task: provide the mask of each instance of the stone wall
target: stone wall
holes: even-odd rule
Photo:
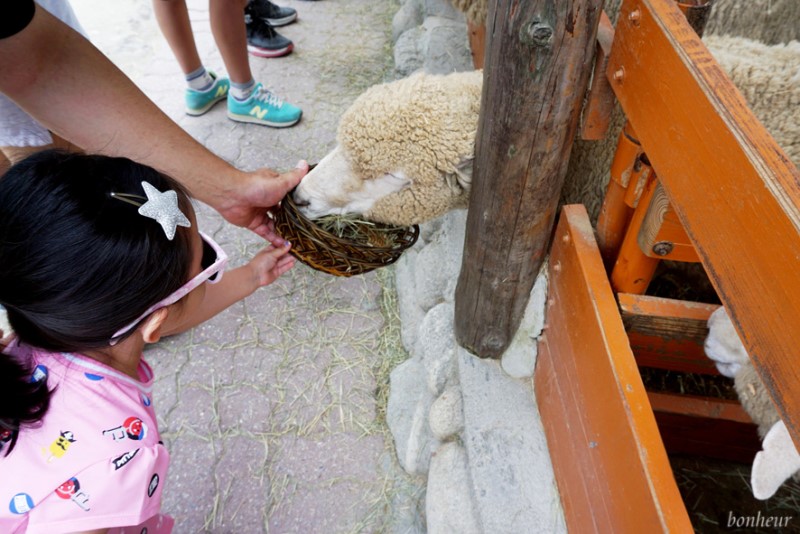
[[[426,478],[426,502],[416,508],[425,510],[428,533],[527,532],[535,525],[538,532],[565,532],[564,519],[530,379],[535,363],[537,338],[542,332],[547,285],[544,274],[537,279],[520,329],[501,361],[479,359],[456,344],[453,325],[455,288],[461,265],[466,222],[466,210],[457,210],[423,226],[419,242],[397,262],[396,273],[403,343],[411,357],[392,372],[387,418],[400,464],[408,472]],[[473,69],[464,16],[446,0],[405,0],[393,21],[395,72],[398,79],[419,69],[440,74]],[[408,521],[405,532],[418,531],[421,521]]]

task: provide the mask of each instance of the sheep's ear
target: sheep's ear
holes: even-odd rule
[[[753,463],[751,474],[751,483],[754,495],[757,499],[764,500],[770,498],[785,481],[800,469],[800,456],[783,421],[779,421],[770,428],[765,437],[762,444],[763,450],[757,453]]]
[[[445,175],[445,179],[448,187],[455,195],[460,195],[464,191],[469,192],[471,189],[474,157],[472,158],[466,158],[462,160],[456,165],[455,172]]]
[[[456,181],[461,188],[466,191],[470,192],[473,172],[474,157],[469,158],[466,158],[460,161],[456,167]]]

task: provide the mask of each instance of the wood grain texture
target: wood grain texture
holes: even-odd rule
[[[533,0],[526,2],[501,0],[491,3],[487,23],[487,55],[485,63],[481,113],[476,140],[477,144],[462,266],[455,294],[455,331],[459,344],[480,357],[500,357],[518,328],[536,276],[545,257],[584,95],[587,87],[602,0]]]
[[[603,11],[600,20],[597,33],[597,44],[591,85],[587,97],[587,101],[583,111],[583,121],[580,134],[583,140],[599,140],[605,138],[609,129],[612,114],[616,105],[616,98],[609,82],[605,75],[608,59],[613,41],[614,30],[611,21]]]
[[[621,12],[606,76],[623,69],[624,78],[611,83],[675,210],[729,314],[796,445],[800,446],[800,366],[796,365],[800,339],[800,173],[748,108],[746,103],[671,0],[625,0]],[[630,15],[635,10],[640,11],[634,23]]]
[[[579,533],[602,532],[626,533],[691,532],[692,528],[672,473],[647,396],[627,339],[585,208],[578,205],[564,206],[555,236],[550,262],[550,301],[547,313],[548,328],[540,341],[534,388],[545,431],[569,531]]]
[[[643,253],[654,258],[685,262],[698,262],[699,259],[693,245],[682,226],[670,204],[668,197],[659,182],[655,190],[638,235],[638,243]],[[664,250],[658,247],[659,243],[661,247],[668,246]]]
[[[635,294],[619,293],[617,296],[623,323],[628,334],[630,344],[638,364],[643,366],[676,371],[717,375],[719,374],[714,364],[705,354],[703,345],[708,333],[707,322],[710,315],[719,306],[711,304],[697,303]]]

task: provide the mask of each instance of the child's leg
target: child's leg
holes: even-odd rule
[[[248,57],[244,17],[244,10],[247,0],[209,0],[211,29],[229,75],[231,81],[237,84],[244,84],[253,80]]]
[[[184,74],[187,75],[202,67],[193,34],[185,0],[153,0],[153,4],[155,15],[162,33],[166,39]]]
[[[209,110],[218,102],[226,98],[229,85],[227,78],[217,78],[215,74],[207,71],[200,60],[193,33],[185,0],[153,0],[154,11],[160,28],[183,72],[187,83],[187,88],[185,94],[186,112],[191,115],[201,115]]]
[[[212,31],[231,80],[231,89],[228,98],[228,116],[233,120],[276,127],[285,127],[294,125],[299,121],[302,114],[300,108],[284,101],[266,89],[259,83],[255,83],[249,63],[244,15],[246,0],[210,0],[210,14]]]

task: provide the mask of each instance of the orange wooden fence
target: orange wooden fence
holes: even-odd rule
[[[550,256],[551,290],[534,383],[569,529],[576,532],[692,532],[668,463],[665,448],[686,453],[709,448],[708,429],[729,437],[728,458],[748,461],[759,442],[748,417],[737,402],[645,391],[636,364],[712,375],[716,371],[701,349],[706,320],[716,306],[644,296],[644,291],[660,259],[701,262],[731,317],[796,444],[800,446],[800,366],[796,365],[800,330],[800,174],[748,108],[744,100],[694,32],[674,0],[625,0],[615,30],[605,18],[598,32],[598,64],[605,66],[605,78],[628,118],[597,230],[598,248],[583,207],[567,206],[562,212]],[[583,138],[602,137],[613,102],[601,82],[592,87]]]

